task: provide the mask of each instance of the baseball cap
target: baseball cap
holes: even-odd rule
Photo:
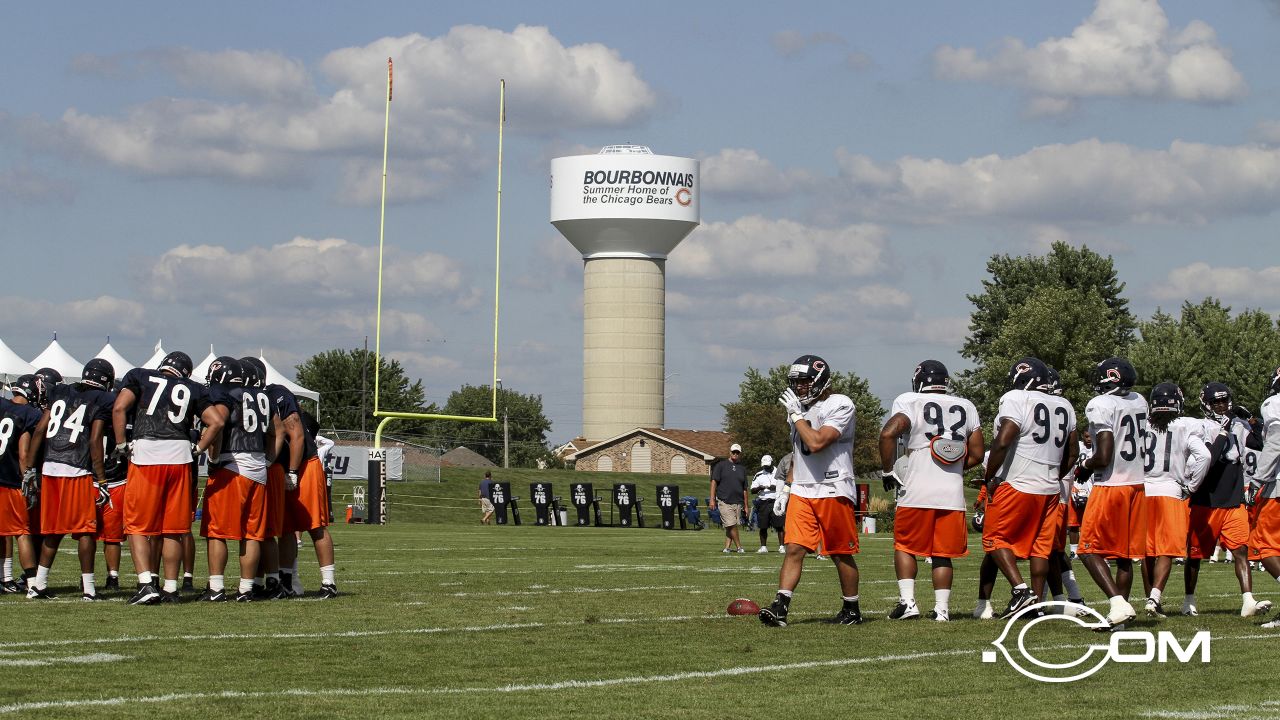
[[[767,455],[762,456],[761,461],[762,466],[773,466],[773,460],[771,455],[765,454]]]
[[[741,452],[742,450],[741,446],[737,443],[733,443],[730,448],[730,452]]]

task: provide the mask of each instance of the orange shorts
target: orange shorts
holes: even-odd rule
[[[0,537],[7,537],[20,536],[29,534],[29,525],[28,510],[26,500],[19,488],[0,487]]]
[[[265,519],[267,536],[273,538],[281,536],[283,532],[284,520],[285,470],[283,466],[274,463],[268,466],[268,478],[266,489]]]
[[[1259,560],[1270,557],[1280,556],[1280,498],[1261,499],[1254,505],[1255,523],[1251,531],[1249,543],[1251,560]]]
[[[205,490],[200,533],[202,537],[229,540],[266,540],[266,486],[224,468],[211,468]]]
[[[1215,546],[1219,543],[1229,550],[1235,550],[1248,544],[1250,535],[1247,510],[1242,506],[1231,508],[1212,508],[1200,506],[1191,506],[1190,510],[1187,557],[1193,559],[1206,559],[1211,557]]]
[[[842,497],[818,498],[806,498],[792,494],[787,507],[784,535],[788,544],[797,544],[812,552],[816,551],[820,544],[825,555],[848,555],[857,554],[859,550],[859,541],[855,517],[856,504],[850,499]]]
[[[65,477],[44,475],[41,484],[41,525],[44,535],[58,535],[95,533],[97,529],[96,506],[97,491],[92,475]]]
[[[1080,530],[1079,555],[1100,555],[1107,558],[1137,559],[1145,557],[1147,549],[1147,518],[1144,486],[1139,484],[1119,486],[1095,485],[1090,495]]]
[[[97,514],[98,528],[97,539],[102,542],[109,543],[122,543],[124,538],[123,526],[125,485],[122,484],[109,489],[111,499],[109,503],[97,508]]]
[[[964,557],[968,555],[965,511],[906,507],[898,506],[894,521],[894,549],[916,556],[950,558]]]
[[[1007,482],[1000,484],[992,498],[988,500],[984,523],[982,543],[984,551],[989,553],[1002,548],[1011,549],[1017,558],[1037,557],[1046,559],[1057,547],[1057,535],[1060,531],[1059,497],[1057,493],[1050,495],[1038,495],[1022,492]]]
[[[1083,515],[1083,511],[1076,509],[1074,504],[1070,500],[1066,503],[1067,509],[1067,517],[1066,524],[1068,528],[1073,528],[1078,529],[1082,523]]]
[[[190,463],[166,465],[130,465],[124,500],[124,532],[128,535],[177,535],[190,533],[193,508],[192,485]]]
[[[1065,551],[1067,544],[1067,531],[1069,515],[1069,509],[1070,503],[1064,503],[1060,500],[1056,511],[1051,521],[1052,525],[1052,537],[1054,538],[1053,551]]]
[[[329,525],[328,496],[324,468],[318,458],[310,458],[304,465],[300,474],[298,490],[291,492],[285,491],[284,512],[284,534],[300,531],[307,531]]]
[[[1187,557],[1187,536],[1189,524],[1189,501],[1167,496],[1148,496],[1145,501],[1147,517],[1147,543],[1146,556],[1151,557]]]

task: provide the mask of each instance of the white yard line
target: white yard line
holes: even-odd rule
[[[94,653],[92,654],[57,657],[33,658],[22,658],[0,657],[0,667],[32,667],[65,664],[91,664],[115,662],[132,659],[128,656],[105,653]]]

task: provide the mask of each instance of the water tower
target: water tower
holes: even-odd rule
[[[550,221],[584,257],[584,321],[583,438],[600,441],[639,427],[664,427],[665,341],[665,263],[668,254],[699,224],[698,160],[653,154],[646,146],[610,145],[597,154],[552,159]]]

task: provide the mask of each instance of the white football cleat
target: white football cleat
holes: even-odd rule
[[[990,620],[994,618],[994,611],[992,606],[989,602],[982,610],[975,609],[973,613],[974,619],[983,620]]]
[[[1136,612],[1130,603],[1124,600],[1115,601],[1113,600],[1111,604],[1111,608],[1105,617],[1113,627],[1122,625],[1136,617]]]
[[[1181,612],[1185,616],[1198,616],[1198,612],[1196,607],[1194,604],[1184,601]]]
[[[758,548],[757,554],[764,554],[769,552],[768,548],[763,545]]]
[[[778,547],[778,553],[785,553],[785,545],[781,543]]]
[[[949,610],[934,608],[936,609],[929,613],[929,618],[937,622],[949,622]]]
[[[1280,628],[1280,620],[1273,620],[1262,624],[1260,627],[1269,629]]]
[[[1272,605],[1270,601],[1256,601],[1251,599],[1243,602],[1240,617],[1252,617],[1264,615],[1270,610]]]

